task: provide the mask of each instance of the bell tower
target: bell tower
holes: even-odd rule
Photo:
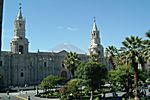
[[[22,15],[22,9],[21,4],[20,2],[19,7],[20,5],[18,15],[16,17],[14,23],[14,35],[10,43],[11,52],[17,54],[27,54],[28,52],[28,44],[29,44],[28,40],[25,36],[25,20]]]
[[[93,27],[91,33],[91,39],[90,43],[89,52],[90,55],[94,54],[98,54],[101,61],[103,61],[104,55],[103,46],[101,44],[100,36],[99,35],[99,31],[96,24],[96,20],[94,16],[94,20]]]

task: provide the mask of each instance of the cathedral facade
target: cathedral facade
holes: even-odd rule
[[[13,37],[10,42],[10,46],[11,50],[9,51],[2,51],[1,53],[0,72],[0,88],[4,87],[13,86],[23,86],[26,84],[31,85],[35,85],[39,84],[42,79],[47,76],[51,74],[51,75],[64,76],[68,79],[70,78],[68,71],[64,68],[62,67],[62,63],[67,53],[67,51],[63,50],[59,52],[40,52],[39,50],[36,52],[29,52],[29,42],[27,38],[26,37],[25,20],[23,16],[22,15],[21,7],[20,6],[18,14],[15,19],[14,24],[14,33]],[[100,54],[101,59],[103,59],[104,56],[102,44],[101,46],[100,42],[99,31],[96,25],[96,21],[94,20],[93,28],[91,34],[91,42],[89,50],[89,54],[96,53]],[[79,54],[79,59],[80,57],[81,61],[87,61],[88,59],[88,55],[84,54]]]

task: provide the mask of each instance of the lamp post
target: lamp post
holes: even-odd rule
[[[37,85],[36,87],[36,95],[38,95],[39,94],[38,87]]]
[[[27,95],[27,92],[26,87],[27,89],[27,84],[26,83],[24,87],[25,89]]]
[[[0,67],[2,65],[1,56],[1,49],[2,37],[1,39],[2,35],[2,25],[3,11],[3,0],[0,0],[0,65],[1,63]],[[3,81],[1,77],[0,80],[0,87],[3,87]],[[0,88],[0,90],[1,90],[1,89]]]
[[[1,49],[2,37],[1,39],[2,35],[2,25],[3,13],[3,0],[0,0],[0,58],[1,56]]]

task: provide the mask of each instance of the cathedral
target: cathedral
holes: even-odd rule
[[[29,42],[27,38],[26,37],[26,25],[25,20],[22,14],[22,9],[20,6],[18,14],[15,19],[14,24],[14,34],[10,42],[10,51],[2,51],[1,53],[0,72],[0,88],[3,88],[11,86],[25,86],[25,84],[32,85],[36,85],[40,83],[43,78],[49,75],[55,75],[65,77],[68,79],[70,78],[70,74],[69,73],[62,65],[63,62],[66,54],[67,54],[67,51],[63,50],[59,52],[54,52],[56,51],[50,52],[40,52],[39,50],[36,52],[29,52]],[[101,59],[104,59],[104,56],[103,47],[100,42],[99,30],[98,29],[96,24],[96,20],[94,19],[93,27],[91,33],[91,37],[89,50],[89,54],[99,53]],[[86,54],[78,54],[81,61],[87,61],[88,59],[88,55]]]

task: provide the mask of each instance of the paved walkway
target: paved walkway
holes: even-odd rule
[[[10,92],[8,96],[7,93],[0,93],[0,98],[1,96],[0,100],[27,100],[27,97],[30,96],[30,100],[61,100],[59,99],[51,99],[45,98],[35,97],[36,91],[32,90],[28,91],[23,91],[11,93]],[[42,92],[41,90],[40,92]]]
[[[11,93],[10,92],[8,96],[7,93],[0,93],[0,98],[1,96],[0,100],[18,100],[17,98],[21,98],[19,100],[27,100],[27,96],[30,96],[30,100],[61,100],[59,98],[57,99],[51,99],[45,98],[35,97],[36,91],[37,90],[28,90],[26,91],[27,90],[18,92]],[[118,96],[122,96],[124,93],[125,92],[117,92]],[[112,97],[112,93],[108,93],[107,92],[106,97]],[[146,89],[147,96],[150,97],[150,91],[149,93],[148,89]],[[40,89],[39,92],[42,92]]]
[[[20,97],[27,98],[29,96],[30,96],[30,100],[61,100],[59,99],[51,99],[45,98],[35,97],[36,91],[32,90],[28,91],[23,91],[19,92],[18,96]],[[38,91],[41,92],[43,91]]]

